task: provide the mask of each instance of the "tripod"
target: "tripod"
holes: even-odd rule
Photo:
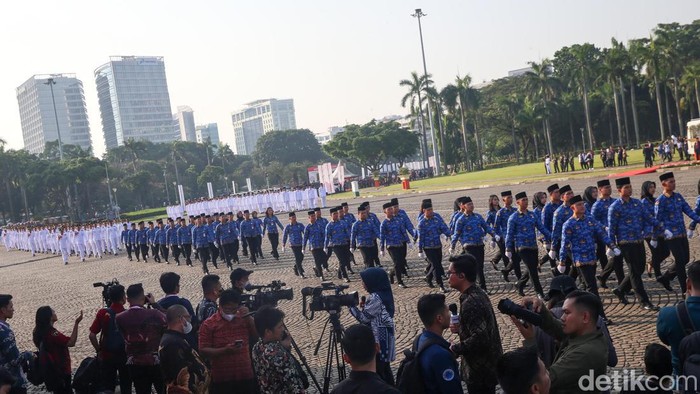
[[[292,336],[291,341],[292,347],[297,354],[299,358],[299,362],[303,365],[308,373],[308,375],[311,379],[318,392],[321,393],[321,388],[313,372],[307,362],[305,357],[295,341]],[[285,330],[289,331],[288,330],[285,324]]]
[[[329,331],[329,338],[326,353],[326,360],[324,369],[322,394],[328,394],[334,359],[337,367],[339,382],[346,378],[346,366],[344,361],[341,356],[342,352],[342,346],[341,342],[343,335],[343,328],[339,320],[340,310],[329,310],[329,316],[324,325],[324,327],[315,348],[314,355],[318,354],[324,334],[330,321],[332,327]]]

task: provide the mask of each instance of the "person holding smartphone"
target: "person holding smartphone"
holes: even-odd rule
[[[246,307],[241,306],[241,293],[228,289],[221,292],[219,299],[219,311],[203,322],[199,330],[199,353],[210,361],[211,369],[211,380],[210,393],[256,393],[256,383],[249,348],[251,339],[256,342],[258,337],[253,320]]]

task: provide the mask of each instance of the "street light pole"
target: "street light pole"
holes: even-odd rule
[[[428,114],[430,127],[432,146],[433,144],[433,152],[435,160],[435,173],[438,177],[440,174],[440,159],[438,153],[435,136],[434,129],[434,125],[433,120],[432,111],[430,107],[430,101],[428,98]],[[426,87],[428,87],[428,77],[427,68],[424,49],[424,45],[423,41],[422,30],[421,17],[426,16],[421,9],[415,9],[415,13],[411,16],[418,18],[419,31],[422,57]]]
[[[119,210],[120,212],[117,196],[117,188],[112,188],[112,190],[114,194],[115,204],[115,208],[118,220],[120,217]]]
[[[167,179],[166,171],[165,168],[163,173],[164,179],[164,181],[166,192],[168,204],[170,204],[170,200],[168,184]]]
[[[107,162],[105,159],[105,168],[106,176],[108,191],[109,199],[110,203],[110,207],[112,210],[114,209],[114,205],[112,196],[112,192],[111,188]]]
[[[57,84],[53,78],[48,78],[47,82],[43,83],[50,86],[51,95],[52,99],[54,113],[57,130],[58,141],[59,151],[59,157],[62,162],[63,158],[63,154],[62,143],[58,118],[53,87],[54,84]]]

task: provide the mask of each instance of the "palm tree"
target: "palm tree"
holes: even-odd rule
[[[515,92],[508,95],[499,96],[497,99],[497,103],[502,112],[506,114],[506,118],[510,124],[511,133],[513,148],[513,152],[516,159],[516,163],[520,162],[517,140],[515,136],[516,122],[516,116],[522,106],[522,100]]]
[[[467,169],[471,170],[470,162],[468,158],[468,143],[466,121],[467,107],[468,101],[467,96],[468,92],[471,88],[471,76],[468,74],[463,77],[457,75],[455,80],[457,92],[457,98],[459,103],[460,119],[460,123],[462,131],[462,135],[463,147],[467,164]]]
[[[597,71],[600,58],[600,50],[591,44],[587,43],[582,45],[573,45],[571,49],[576,65],[573,76],[577,86],[582,96],[584,107],[587,135],[588,133],[589,146],[593,147],[595,146],[591,122],[589,102],[588,98],[589,96],[590,84]]]
[[[684,84],[689,87],[693,86],[694,90],[696,105],[697,103],[698,116],[700,116],[700,95],[698,86],[698,82],[700,79],[700,62],[696,62],[685,67],[685,72],[682,79]]]
[[[531,97],[535,98],[542,103],[544,110],[544,127],[548,145],[548,149],[550,156],[554,153],[551,137],[551,130],[549,120],[550,117],[549,110],[560,89],[560,84],[559,80],[552,76],[552,66],[550,60],[545,59],[540,63],[530,62],[532,70],[525,73],[526,81],[526,87]]]
[[[422,108],[423,108],[423,98],[425,95],[425,90],[429,83],[430,75],[424,75],[418,76],[417,72],[411,72],[411,79],[400,80],[399,85],[408,87],[408,92],[401,98],[401,106],[405,108],[407,103],[410,102],[410,109],[418,114],[418,121],[421,131],[423,143],[423,156],[424,164],[427,168],[428,163],[427,140]]]
[[[137,170],[136,163],[139,158],[139,154],[144,153],[144,147],[143,142],[138,140],[134,140],[133,138],[129,138],[128,140],[124,142],[124,149],[129,152],[132,158],[132,164],[134,172],[138,171]]]
[[[444,113],[443,109],[444,105],[444,101],[441,95],[436,88],[430,86],[425,89],[429,104],[432,104],[432,108],[436,116],[435,117],[438,123],[439,134],[440,156],[444,159],[446,156],[445,140],[443,127],[444,119],[443,120]],[[447,165],[446,160],[439,160],[438,163],[442,164],[443,172],[447,173]]]
[[[630,40],[628,44],[629,48],[628,52],[631,69],[629,76],[631,103],[636,144],[639,148],[640,144],[639,127],[638,115],[636,107],[636,82],[637,76],[641,74],[648,49],[643,40],[634,39],[636,40]]]
[[[654,88],[654,94],[656,101],[661,139],[666,140],[663,111],[661,100],[661,82],[664,78],[664,70],[662,64],[662,56],[660,51],[660,47],[656,41],[652,39],[642,41],[648,44],[647,50],[643,54],[647,77],[651,77],[650,82]]]
[[[680,80],[683,70],[684,59],[679,48],[682,32],[678,23],[660,25],[655,31],[657,36],[657,40],[661,47],[662,60],[669,73],[669,80],[672,84],[673,89],[672,92],[676,107],[676,111],[679,134],[684,130],[682,119],[680,97],[679,90]]]
[[[622,120],[620,112],[620,105],[617,93],[617,81],[619,74],[620,62],[619,52],[616,47],[616,41],[613,37],[613,48],[606,48],[603,52],[603,56],[602,69],[599,78],[599,82],[606,81],[612,89],[612,93],[617,122],[618,138],[618,144],[623,146],[623,139]]]

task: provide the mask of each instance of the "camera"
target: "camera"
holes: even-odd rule
[[[303,314],[307,319],[312,320],[315,311],[332,311],[339,312],[342,306],[346,306],[350,307],[355,306],[359,303],[359,297],[357,292],[353,292],[348,294],[342,292],[350,287],[347,285],[336,285],[331,282],[324,282],[318,287],[306,287],[301,290],[303,298]],[[312,297],[308,305],[311,312],[310,318],[306,314],[307,307],[307,297]],[[332,291],[336,294],[328,295],[324,295],[323,291]]]
[[[283,289],[286,285],[286,283],[276,280],[266,285],[258,285],[256,286],[248,284],[244,289],[248,291],[258,290],[252,294],[242,294],[241,304],[246,306],[251,311],[255,311],[265,305],[276,306],[279,300],[293,300],[293,289]]]
[[[108,282],[99,282],[93,283],[93,287],[97,288],[98,287],[102,287],[102,293],[103,301],[108,308],[111,304],[110,295],[109,296],[109,291],[112,286],[119,285],[119,281],[115,278]]]
[[[528,323],[536,326],[540,326],[543,320],[541,315],[533,311],[532,310],[532,304],[529,304],[525,307],[519,305],[507,298],[505,298],[500,300],[497,306],[498,309],[502,314],[511,315],[519,319],[524,323]]]

